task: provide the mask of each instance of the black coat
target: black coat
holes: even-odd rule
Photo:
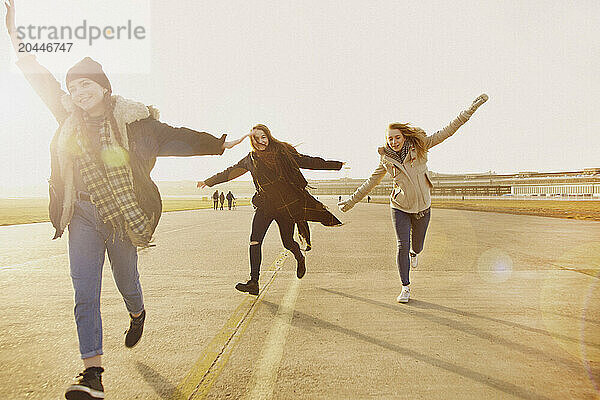
[[[340,170],[344,163],[337,161],[328,161],[321,158],[298,154],[293,156],[293,165],[285,165],[293,172],[286,175],[278,170],[270,169],[261,163],[262,161],[251,152],[236,164],[223,171],[212,176],[204,181],[207,186],[213,186],[236,178],[250,171],[257,192],[253,198],[253,204],[258,208],[263,208],[269,211],[289,216],[294,222],[305,221],[316,221],[328,226],[341,225],[340,221],[306,190],[307,183],[298,168],[321,170]],[[287,162],[284,156],[279,162]]]

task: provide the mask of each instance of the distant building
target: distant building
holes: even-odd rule
[[[589,168],[579,171],[553,172],[545,172],[525,171],[512,174],[497,174],[492,172],[468,174],[451,174],[431,173],[433,187],[432,196],[528,196],[551,197],[555,196],[570,197],[600,197],[600,168]],[[309,180],[309,191],[315,195],[350,195],[363,183],[364,179],[343,178],[335,180]],[[370,195],[389,195],[392,189],[392,179],[387,175],[382,182],[372,191]]]

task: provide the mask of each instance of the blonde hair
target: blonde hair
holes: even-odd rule
[[[418,127],[410,126],[410,123],[391,123],[388,127],[388,135],[390,130],[399,130],[405,138],[407,140],[415,147],[417,154],[417,158],[425,158],[428,151],[426,144],[426,138],[427,136],[423,129]],[[388,138],[386,134],[386,143]]]

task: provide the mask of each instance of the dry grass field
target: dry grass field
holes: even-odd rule
[[[0,199],[0,226],[22,224],[41,222],[49,222],[48,211],[48,199],[44,198],[24,198],[22,199]],[[168,199],[163,199],[163,212],[212,208],[213,204],[212,200],[193,199]],[[250,205],[250,199],[237,199],[237,206]],[[227,208],[227,201],[224,207]]]
[[[464,200],[452,199],[433,199],[432,204],[433,208],[459,209],[464,210],[494,212],[531,215],[582,220],[591,220],[600,221],[600,201],[579,201],[557,200],[521,200],[499,199],[468,199]],[[375,199],[371,202],[387,203],[388,199]]]
[[[433,208],[443,208],[532,215],[583,220],[591,220],[600,221],[600,201],[573,201],[551,200],[514,200],[502,199],[492,200],[488,199],[476,200],[450,200],[434,199],[432,204]],[[48,222],[47,208],[48,200],[43,198],[31,198],[29,199],[0,199],[0,226],[40,222]],[[164,212],[212,208],[212,200],[192,199],[163,199]],[[237,199],[237,206],[245,206],[250,204],[250,199]],[[372,202],[388,203],[383,199],[377,199]]]
[[[536,200],[510,200],[506,199],[488,200],[436,200],[433,201],[432,207],[440,208],[461,209],[465,210],[484,211],[543,216],[550,217],[600,221],[600,201]]]

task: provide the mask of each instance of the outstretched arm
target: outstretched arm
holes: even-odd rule
[[[488,96],[485,94],[480,94],[473,102],[469,108],[461,112],[458,117],[451,122],[451,123],[441,130],[432,135],[427,137],[427,148],[430,148],[440,143],[455,133],[463,124],[467,122],[476,110],[484,103],[488,100]]]
[[[379,184],[384,177],[387,172],[381,161],[378,166],[369,178],[352,194],[348,200],[342,201],[338,203],[339,209],[343,212],[349,211],[352,207],[366,196],[373,188]]]
[[[68,115],[61,101],[62,96],[66,94],[61,88],[60,84],[50,72],[44,67],[38,63],[34,55],[26,52],[19,52],[19,47],[22,41],[18,37],[15,20],[16,11],[14,0],[5,0],[5,6],[7,10],[6,19],[6,27],[18,59],[17,64],[32,87],[50,110],[60,124]]]
[[[15,19],[16,9],[14,4],[14,0],[5,0],[4,2],[6,9],[6,13],[5,24],[9,35],[11,39],[14,50],[19,58],[25,53],[19,53],[19,48],[22,41],[18,38],[18,34],[16,26]]]
[[[340,170],[345,163],[345,162],[325,160],[323,158],[310,156],[301,154],[296,155],[296,161],[299,167],[304,169],[323,170]]]
[[[150,147],[154,147],[153,156],[186,156],[209,155],[221,155],[224,151],[240,143],[245,137],[228,142],[224,140],[228,135],[224,134],[219,138],[205,132],[199,132],[189,128],[183,127],[174,127],[170,125],[148,117],[143,123],[148,136],[155,145]]]
[[[225,141],[223,144],[223,149],[230,149],[234,147],[240,143],[247,137],[251,135],[251,133],[249,133],[244,135],[240,138],[232,141]]]
[[[203,188],[207,186],[211,187],[217,184],[229,181],[234,179],[248,172],[248,167],[247,162],[248,157],[245,157],[236,164],[223,171],[212,176],[208,178],[203,181],[197,181],[197,188]]]

